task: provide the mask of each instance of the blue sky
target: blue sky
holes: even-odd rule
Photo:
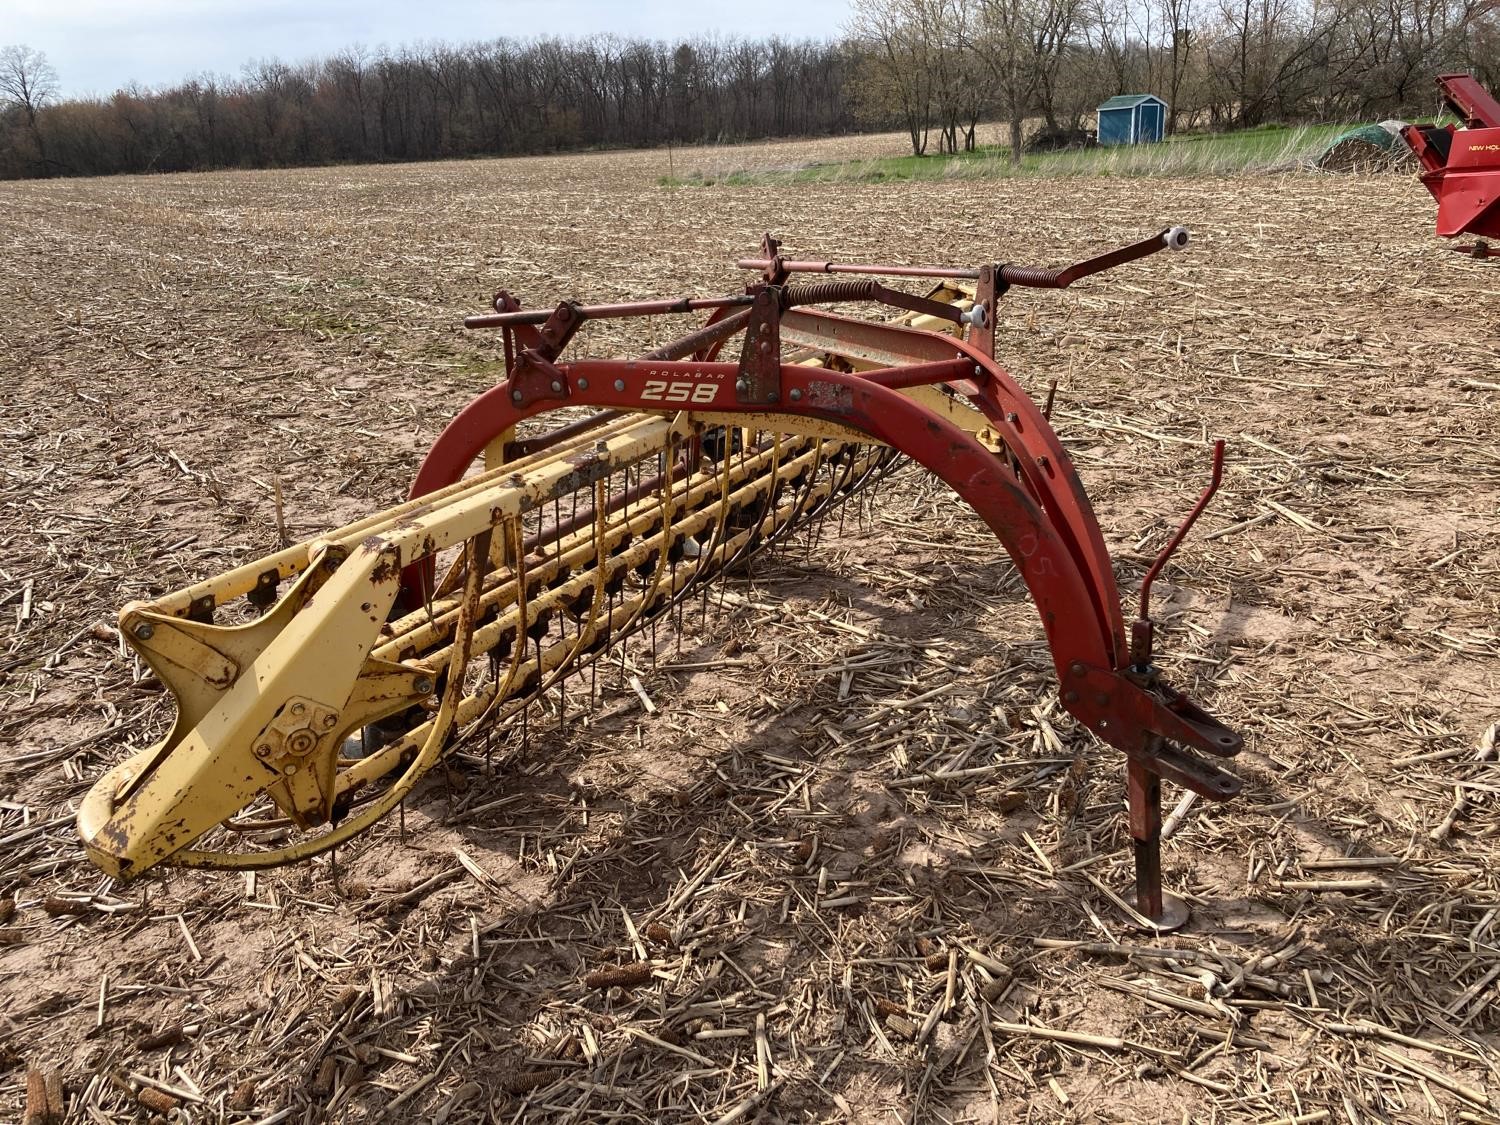
[[[114,0],[0,0],[0,46],[23,43],[45,53],[59,76],[63,95],[107,94],[133,81],[148,86],[165,85],[202,72],[237,75],[248,60],[274,56],[290,62],[326,55],[356,42],[371,46],[438,40],[460,42],[506,36],[521,38],[546,34],[569,37],[605,32],[666,40],[703,33],[752,37],[835,38],[848,14],[848,0],[649,0],[633,4],[591,0],[569,3],[556,0],[421,0],[415,3],[380,4],[367,0]]]

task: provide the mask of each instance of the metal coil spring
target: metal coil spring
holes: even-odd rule
[[[1024,266],[1004,265],[1000,271],[1000,278],[1008,284],[1028,287],[1047,288],[1059,287],[1059,282],[1064,270]]]
[[[857,280],[830,280],[801,285],[786,286],[785,299],[787,307],[806,304],[830,303],[876,299],[877,293],[883,288],[876,280],[861,279]]]

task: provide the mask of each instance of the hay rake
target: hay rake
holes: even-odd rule
[[[1211,760],[1238,754],[1243,740],[1161,681],[1153,664],[1149,585],[1216,487],[1223,446],[1216,447],[1214,480],[1148,575],[1128,641],[1110,557],[1079,480],[1047,417],[994,359],[996,304],[1010,286],[1055,287],[1187,241],[1187,231],[1175,228],[1058,271],[998,264],[976,268],[870,266],[787,259],[768,235],[759,256],[738,262],[760,279],[733,295],[527,311],[506,291],[466,327],[501,331],[506,377],[456,415],[427,454],[406,503],[148,603],[129,603],[120,614],[121,634],[175,696],[177,717],[168,737],[109,770],[88,793],[77,820],[89,856],[108,874],[130,878],[159,864],[256,869],[308,858],[350,839],[396,807],[425,773],[469,740],[517,729],[543,694],[629,636],[654,625],[751,554],[810,527],[909,458],[937,475],[984,519],[1011,557],[1037,606],[1061,684],[1062,707],[1125,756],[1138,913],[1165,929],[1186,916],[1161,887],[1159,847],[1162,777],[1216,801],[1234,796],[1240,783]],[[590,320],[707,310],[705,326],[634,360],[562,360],[568,342]],[[894,307],[890,321],[857,320],[816,306],[853,301]],[[584,408],[547,433],[518,438],[519,423],[564,408]],[[886,288],[876,276],[936,279],[927,297]],[[719,357],[738,338],[737,358]]]

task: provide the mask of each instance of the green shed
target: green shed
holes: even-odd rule
[[[1165,133],[1165,119],[1168,106],[1162,99],[1150,94],[1129,94],[1111,97],[1098,107],[1098,143],[1102,145],[1131,144],[1162,141]]]

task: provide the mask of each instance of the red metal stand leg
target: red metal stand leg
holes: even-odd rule
[[[1163,891],[1161,873],[1161,831],[1162,827],[1160,777],[1146,764],[1130,756],[1127,767],[1127,792],[1130,829],[1133,843],[1135,874],[1135,907],[1137,912],[1153,923],[1152,928],[1158,931],[1176,930],[1186,923],[1188,917],[1187,904]]]

